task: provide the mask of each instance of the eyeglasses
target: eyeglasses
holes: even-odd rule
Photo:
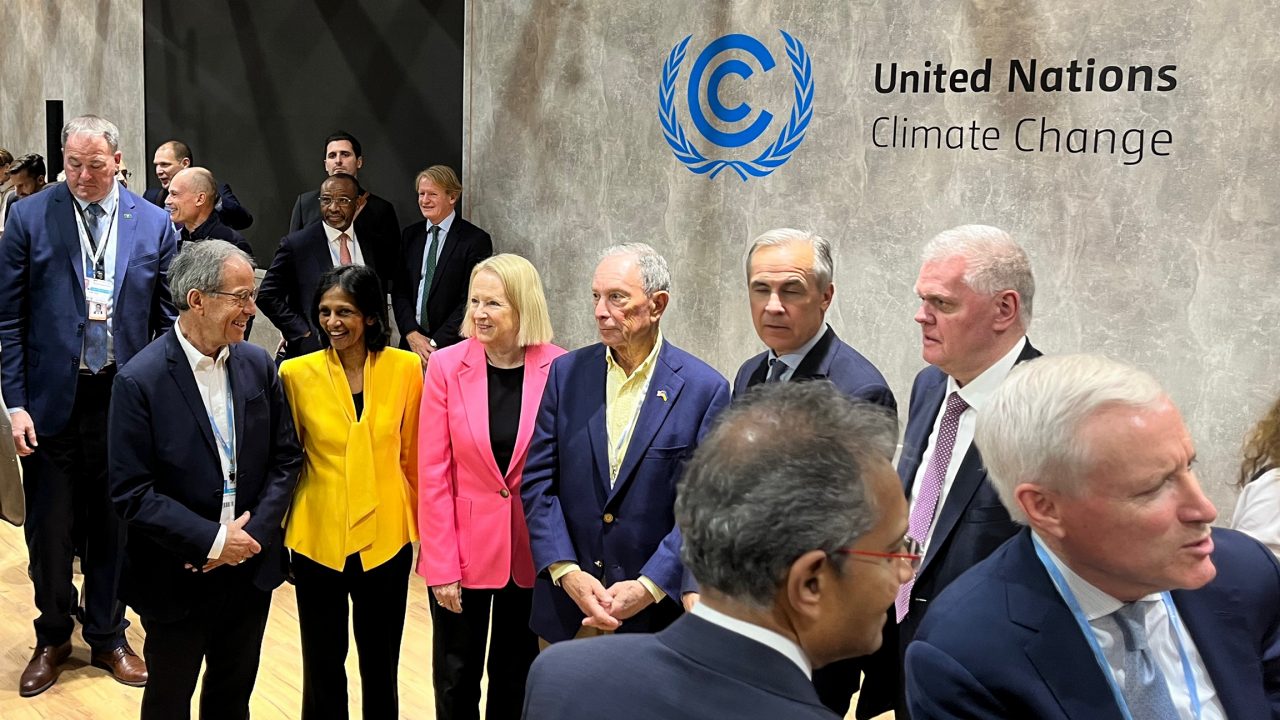
[[[256,300],[258,294],[256,289],[252,290],[246,290],[232,293],[218,290],[212,291],[208,294],[219,295],[231,298],[240,306],[244,307]]]
[[[863,557],[904,559],[908,562],[913,572],[919,569],[923,556],[923,549],[921,543],[911,536],[905,536],[902,543],[903,551],[893,553],[868,551],[849,548],[837,548],[834,553]]]
[[[320,205],[325,206],[332,205],[336,205],[340,207],[350,207],[355,201],[355,199],[348,197],[340,197],[320,196],[319,201]]]

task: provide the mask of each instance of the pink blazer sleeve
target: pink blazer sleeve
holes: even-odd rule
[[[418,426],[418,520],[421,543],[418,570],[429,586],[444,585],[461,580],[461,567],[453,498],[456,485],[448,415],[448,386],[457,376],[457,362],[437,355],[428,365],[422,393]]]

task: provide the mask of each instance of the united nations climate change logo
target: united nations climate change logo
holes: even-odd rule
[[[692,36],[688,36],[674,46],[664,65],[659,95],[659,117],[664,137],[676,158],[693,172],[713,179],[726,168],[733,170],[743,181],[766,176],[788,161],[803,140],[812,116],[814,84],[810,59],[802,43],[780,29],[794,81],[793,100],[789,118],[774,141],[752,159],[729,159],[709,156],[692,142],[678,118],[675,102],[679,72]],[[710,42],[693,63],[687,84],[687,104],[694,127],[710,143],[722,149],[741,148],[761,138],[775,117],[765,109],[745,128],[734,131],[721,130],[711,124],[702,109],[703,79],[716,56],[731,50],[744,51],[758,63],[762,72],[767,73],[775,67],[774,57],[762,42],[746,34],[728,34]],[[720,85],[729,74],[746,80],[756,72],[749,63],[736,57],[730,57],[712,68],[705,83],[706,103],[714,117],[722,124],[740,123],[748,118],[754,108],[744,102],[726,108],[720,93]]]

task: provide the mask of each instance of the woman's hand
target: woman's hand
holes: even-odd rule
[[[456,581],[445,585],[431,586],[430,588],[435,599],[443,608],[455,613],[462,613],[462,608],[460,590],[460,582]]]

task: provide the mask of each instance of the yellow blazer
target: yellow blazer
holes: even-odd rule
[[[393,348],[369,353],[364,370],[363,413],[357,422],[350,388],[336,352],[330,348],[285,361],[279,369],[304,454],[304,462],[285,527],[285,546],[320,564],[341,571],[348,556],[359,552],[365,570],[380,565],[395,556],[405,544],[417,540],[417,428],[423,373],[417,354]]]

